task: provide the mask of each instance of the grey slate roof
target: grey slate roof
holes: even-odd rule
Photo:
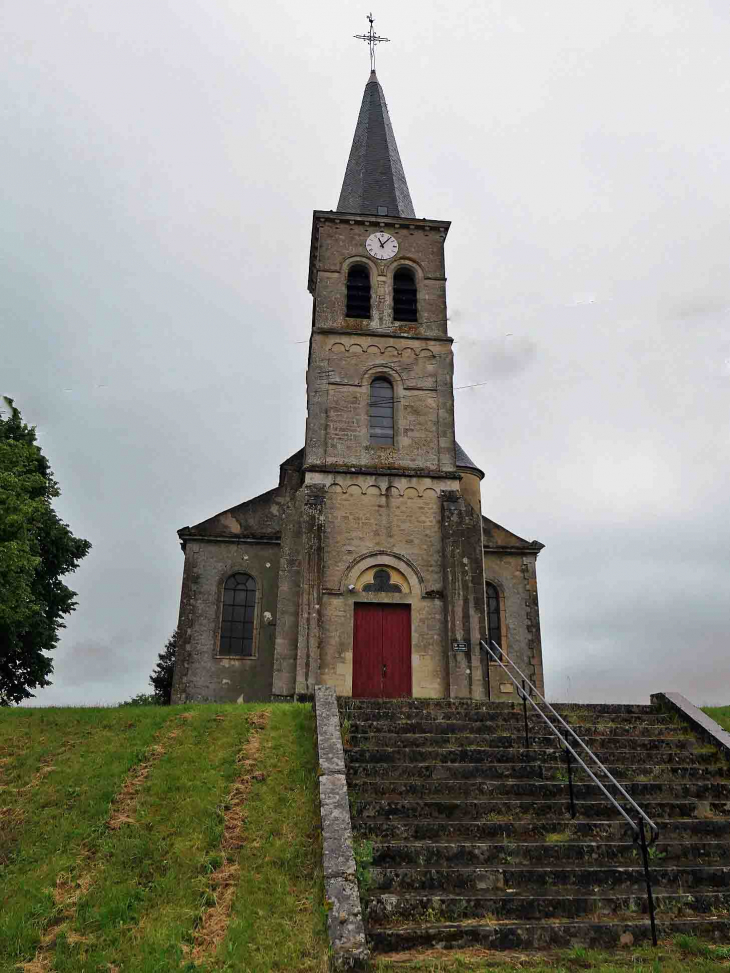
[[[484,473],[473,461],[459,444],[458,442],[455,442],[455,464],[457,468],[471,469],[480,474],[483,479]]]
[[[387,207],[387,216],[416,217],[395,139],[383,91],[373,70],[366,85],[341,192],[336,211],[358,214],[378,214],[378,207]]]

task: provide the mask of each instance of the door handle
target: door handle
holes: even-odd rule
[[[387,666],[388,665],[384,664],[382,666],[382,677],[385,678],[387,673]]]

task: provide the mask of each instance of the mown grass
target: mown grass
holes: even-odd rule
[[[315,745],[311,707],[273,705],[268,727],[262,733],[258,770],[264,778],[251,784],[241,859],[241,880],[228,931],[217,953],[195,968],[188,960],[196,926],[214,897],[209,878],[219,864],[227,794],[239,771],[236,759],[251,731],[248,714],[264,707],[203,705],[183,707],[129,707],[117,710],[74,710],[30,711],[0,711],[0,740],[10,721],[19,720],[27,739],[45,737],[23,773],[31,781],[47,747],[58,747],[77,723],[81,739],[52,760],[54,769],[16,797],[23,806],[0,890],[0,970],[6,973],[30,962],[62,973],[117,970],[121,973],[147,973],[185,969],[324,970],[327,951],[317,831],[318,817]],[[108,819],[114,796],[160,740],[166,749],[138,784],[130,820],[111,830]],[[53,894],[59,876],[65,887],[78,888],[78,900],[60,907]],[[7,794],[0,790],[0,804],[6,804]]]
[[[273,707],[260,765],[266,779],[253,785],[246,831],[247,843],[241,857],[241,878],[228,935],[213,966],[218,969],[263,973],[270,970],[295,971],[323,971],[327,969],[327,941],[318,817],[318,776],[312,711],[310,707],[277,705]]]
[[[390,958],[384,957],[375,961],[375,973],[489,973],[505,973],[512,969],[526,970],[530,973],[576,973],[581,970],[590,970],[599,973],[686,973],[726,973],[730,967],[730,947],[709,945],[691,936],[681,935],[660,944],[656,949],[650,946],[632,947],[610,952],[575,947],[569,950],[546,953],[520,953],[500,954],[483,950],[470,950],[438,953],[433,951]]]
[[[3,869],[0,899],[0,970],[12,970],[15,964],[34,955],[44,929],[57,913],[52,890],[60,873],[74,873],[83,851],[93,846],[103,832],[111,800],[128,770],[141,759],[157,732],[170,715],[165,708],[148,708],[143,712],[112,710],[84,710],[85,718],[91,720],[92,731],[76,746],[60,754],[53,764],[53,769],[33,787],[10,798],[19,804],[23,818],[3,814],[2,821],[10,821],[11,833],[5,835],[6,863]],[[60,746],[65,732],[61,718],[45,730],[48,741]],[[18,710],[0,712],[0,722],[18,720]],[[80,711],[69,711],[71,724]],[[0,792],[4,805],[7,792]]]
[[[730,706],[720,706],[718,707],[702,707],[703,711],[708,715],[727,731],[730,731]]]

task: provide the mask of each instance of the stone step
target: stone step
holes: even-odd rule
[[[636,865],[641,862],[641,851],[633,841],[502,841],[491,842],[443,842],[435,841],[373,842],[372,865],[376,867],[501,867],[519,865],[601,865],[605,867],[620,865]],[[677,841],[658,840],[652,851],[651,865],[721,864],[730,862],[730,841],[693,840]]]
[[[357,720],[351,723],[350,736],[375,735],[400,735],[476,736],[483,740],[505,737],[518,738],[523,746],[525,739],[523,725],[519,722],[491,722],[438,720],[368,721]],[[636,722],[632,724],[616,723],[593,723],[585,725],[576,724],[572,727],[581,738],[592,737],[690,738],[686,728],[672,723]],[[551,734],[544,722],[535,721],[534,725],[528,727],[529,736],[539,738]],[[565,728],[558,727],[559,732],[572,745],[573,739]]]
[[[504,749],[489,747],[470,747],[452,746],[440,748],[434,746],[431,740],[431,747],[350,747],[345,750],[345,758],[348,766],[359,764],[382,765],[427,764],[433,766],[459,764],[482,764],[486,765],[511,764],[519,761],[529,765],[538,765],[560,761],[565,762],[562,752],[555,747],[527,749],[516,748]],[[676,749],[668,747],[653,751],[651,758],[651,766],[682,764],[714,765],[718,764],[718,753],[714,748]],[[618,764],[635,764],[639,758],[634,749],[594,749],[595,756],[607,766]]]
[[[489,701],[465,699],[414,698],[392,699],[378,699],[338,697],[338,704],[341,715],[348,716],[362,709],[377,709],[378,711],[411,709],[426,712],[457,710],[513,711],[522,713],[522,702]],[[650,704],[602,704],[556,703],[552,707],[564,718],[568,714],[608,715],[612,714],[635,715],[655,714],[661,711]]]
[[[651,942],[651,929],[649,921],[631,917],[626,919],[607,921],[591,920],[511,923],[505,922],[423,924],[415,926],[377,927],[370,930],[369,939],[372,948],[378,953],[403,952],[434,946],[444,949],[462,949],[477,947],[493,950],[527,950],[581,946],[592,949],[612,949],[621,946]],[[662,940],[681,934],[724,943],[730,938],[730,920],[725,918],[687,918],[662,920],[657,923],[658,938]]]
[[[412,708],[400,710],[373,708],[369,709],[361,709],[344,715],[352,725],[365,722],[386,723],[395,723],[406,722],[416,719],[432,722],[444,722],[455,721],[481,724],[506,723],[524,726],[524,715],[521,707],[515,710],[501,711],[481,709],[467,709],[425,710]],[[649,713],[633,714],[617,714],[575,713],[560,714],[571,727],[619,724],[629,726],[639,726],[646,723],[684,727],[673,715],[653,711]],[[533,710],[528,710],[528,726],[544,725],[544,719]],[[545,714],[553,725],[562,726],[552,715],[545,710]]]
[[[483,820],[491,817],[524,819],[557,818],[565,817],[566,825],[570,820],[568,813],[569,804],[566,796],[564,800],[511,800],[407,799],[395,800],[354,798],[353,817],[357,819],[376,818],[430,818],[436,820]],[[641,802],[642,811],[651,818],[686,818],[725,817],[730,815],[730,801],[662,800],[650,800]],[[612,819],[620,814],[606,799],[598,801],[581,800],[577,802],[578,817],[582,819]]]
[[[632,831],[622,819],[569,820],[562,815],[558,818],[536,820],[511,820],[504,817],[486,820],[451,820],[416,818],[412,819],[366,818],[353,818],[353,830],[359,839],[377,842],[487,842],[508,841],[560,843],[574,841],[601,841],[624,842],[631,841]],[[657,817],[655,821],[662,841],[730,841],[730,820],[726,818],[687,818],[661,819]]]
[[[422,748],[483,747],[486,741],[492,749],[524,749],[525,740],[523,735],[452,734],[360,733],[350,731],[348,747],[365,749],[402,748]],[[586,736],[581,739],[591,751],[610,752],[614,749],[633,750],[650,753],[658,749],[676,749],[693,750],[697,745],[695,738],[670,735],[653,737],[617,736]],[[537,735],[529,741],[534,748],[558,749],[560,743],[553,735]]]
[[[482,919],[486,922],[593,918],[613,916],[633,919],[647,913],[646,889],[643,884],[630,891],[585,893],[578,891],[566,894],[563,890],[544,891],[531,895],[475,893],[458,894],[414,892],[395,894],[388,891],[372,890],[367,905],[368,934],[372,937],[377,926],[388,924],[420,922],[447,922]],[[691,893],[661,891],[654,897],[656,913],[659,920],[690,917],[727,915],[730,908],[730,891],[694,888]]]
[[[500,798],[528,800],[534,802],[567,800],[569,781],[501,780],[493,781],[476,779],[460,780],[378,780],[360,779],[352,792],[352,797],[359,801],[377,798],[385,800],[398,800],[422,798],[430,800],[443,800],[458,799],[473,800],[483,797],[493,800]],[[640,806],[646,801],[725,801],[730,809],[730,782],[698,781],[631,781],[626,791]],[[598,801],[602,792],[598,785],[592,782],[574,782],[573,791],[575,802]],[[606,780],[606,787],[613,796],[619,799],[618,791]]]
[[[394,780],[485,780],[543,780],[548,781],[563,780],[566,773],[566,761],[562,759],[536,763],[473,764],[467,763],[441,764],[416,764],[398,763],[390,764],[348,763],[347,775],[350,786],[356,789],[360,781],[371,779],[375,772],[380,781]],[[653,780],[708,780],[723,781],[728,779],[730,769],[725,765],[709,764],[705,765],[685,763],[677,765],[662,764],[649,768]],[[645,763],[637,764],[614,764],[606,767],[609,773],[622,784],[646,779],[647,767]],[[579,766],[574,766],[574,780],[588,780],[588,774]]]
[[[468,893],[492,892],[507,895],[541,894],[545,890],[559,889],[565,895],[568,891],[635,892],[645,880],[643,868],[638,865],[584,865],[573,863],[568,865],[547,867],[517,865],[485,867],[453,866],[449,867],[419,867],[413,866],[393,867],[372,867],[370,873],[373,886],[381,893],[392,891],[397,894],[413,891]],[[651,863],[651,877],[654,890],[728,890],[730,867],[714,865],[669,866]]]

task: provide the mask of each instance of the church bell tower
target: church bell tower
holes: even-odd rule
[[[365,88],[337,208],[313,212],[308,284],[314,302],[307,374],[307,416],[304,448],[282,464],[279,487],[179,533],[186,554],[174,699],[307,699],[318,683],[333,685],[341,696],[509,698],[513,690],[479,648],[487,635],[543,687],[535,563],[541,544],[524,540],[485,517],[481,508],[481,472],[455,440],[452,337],[448,334],[444,250],[450,221],[416,217],[381,85],[372,69]]]

